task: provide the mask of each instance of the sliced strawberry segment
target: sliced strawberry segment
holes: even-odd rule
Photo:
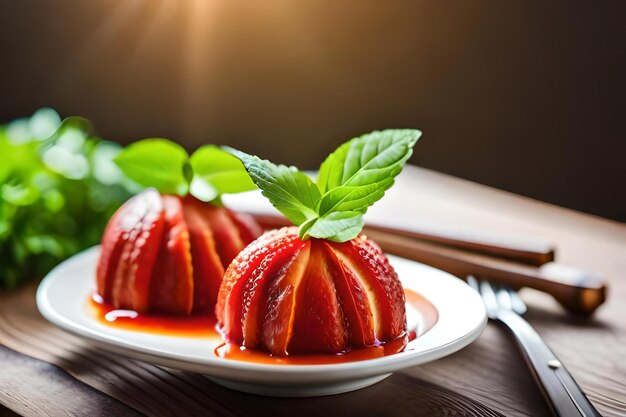
[[[284,354],[288,353],[342,352],[348,347],[343,315],[338,301],[333,280],[333,274],[330,269],[333,265],[329,264],[324,242],[313,239],[311,243],[311,255],[300,285],[294,285],[295,301],[293,306],[292,335],[288,343],[288,349],[279,353]]]
[[[126,231],[121,236],[123,244],[112,287],[112,300],[115,307],[130,309],[140,312],[146,312],[148,308],[149,288],[151,274],[163,233],[164,225],[163,207],[161,197],[155,190],[149,189],[137,195],[129,201],[131,210],[124,216],[120,218],[121,228]]]
[[[242,249],[246,246],[241,238],[237,227],[231,219],[226,209],[222,207],[207,206],[204,210],[204,214],[208,219],[212,229],[216,243],[216,247],[224,268],[227,268],[230,263],[239,253]]]
[[[110,300],[111,296],[114,276],[116,271],[125,241],[122,237],[126,231],[121,228],[121,220],[128,212],[132,210],[132,204],[129,200],[117,210],[107,225],[102,238],[100,259],[97,268],[97,293],[106,300]]]
[[[192,310],[194,298],[194,281],[190,249],[190,241],[188,228],[183,216],[183,207],[179,196],[162,196],[165,214],[165,225],[164,234],[152,274],[150,286],[150,310],[159,312],[189,314]]]
[[[270,351],[280,345],[279,349],[285,351],[288,340],[288,335],[280,335],[281,328],[290,333],[290,324],[276,326],[276,322],[272,320],[274,313],[273,308],[281,308],[277,304],[284,300],[276,300],[276,294],[284,292],[281,286],[288,285],[296,287],[308,262],[309,254],[309,243],[295,242],[295,236],[285,240],[282,245],[274,252],[266,257],[260,265],[267,264],[268,265],[263,272],[261,267],[256,269],[262,273],[252,275],[247,281],[242,294],[242,304],[243,340],[245,346],[266,346]]]
[[[240,237],[245,245],[246,245],[258,238],[262,234],[263,230],[260,226],[252,216],[248,214],[235,212],[227,209],[227,213],[230,218],[233,222],[237,228],[239,233]]]
[[[332,273],[338,299],[345,317],[346,328],[350,342],[354,346],[371,346],[375,344],[376,340],[374,329],[374,319],[372,311],[369,304],[368,295],[359,278],[355,275],[355,271],[341,261],[335,252],[335,244],[329,242],[325,243],[331,265],[330,264],[328,270]]]
[[[194,293],[193,307],[194,311],[202,312],[211,311],[215,304],[224,272],[224,268],[216,250],[214,237],[208,220],[204,217],[200,208],[197,204],[193,203],[189,204],[186,200],[183,206],[183,212],[189,228],[191,247],[190,251],[193,265]]]
[[[246,247],[232,262],[224,275],[220,289],[215,312],[224,337],[231,343],[243,344],[243,336],[242,321],[244,312],[241,303],[245,286],[251,276],[259,276],[269,266],[268,262],[263,263],[266,256],[281,247],[286,246],[293,242],[297,237],[288,228],[266,233]]]
[[[360,279],[367,292],[371,308],[374,314],[376,336],[379,341],[387,341],[398,337],[405,331],[406,325],[405,296],[399,279],[380,248],[371,241],[362,236],[341,244],[335,244],[345,256],[341,258],[349,268],[351,268]]]

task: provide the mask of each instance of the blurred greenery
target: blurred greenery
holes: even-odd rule
[[[78,117],[72,117],[62,120],[53,109],[43,108],[34,113],[30,118],[19,119],[5,125],[0,125],[0,288],[13,288],[25,280],[40,278],[60,261],[88,247],[98,243],[105,225],[112,214],[129,196],[133,186],[124,176],[112,159],[122,150],[118,144],[97,138],[88,120]]]

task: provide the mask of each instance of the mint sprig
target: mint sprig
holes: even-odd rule
[[[224,147],[230,153],[240,159],[249,175],[257,186],[262,190],[262,194],[270,200],[274,206],[293,222],[298,225],[302,224],[318,216],[314,206],[321,196],[317,186],[308,176],[292,166],[276,165],[266,160],[262,160],[256,156],[250,155],[232,148]]]
[[[184,148],[169,140],[161,138],[151,138],[138,141],[128,146],[116,157],[115,161],[128,178],[140,185],[146,187],[155,187],[160,193],[184,195],[190,193],[200,200],[218,202],[221,194],[242,192],[256,189],[255,185],[247,174],[240,160],[227,152],[214,145],[206,145],[198,149],[190,156]]]
[[[295,224],[300,226],[300,237],[304,239],[312,237],[342,242],[352,239],[360,233],[364,224],[363,217],[369,207],[381,198],[390,187],[412,153],[412,148],[422,134],[419,130],[407,129],[390,129],[382,131],[376,131],[353,139],[343,144],[322,163],[316,183],[294,167],[274,164],[270,162],[231,148],[225,149],[241,160],[251,178],[273,205]]]

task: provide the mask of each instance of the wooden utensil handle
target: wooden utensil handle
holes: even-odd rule
[[[550,294],[569,311],[584,314],[590,314],[606,300],[606,283],[596,274],[553,262],[537,267],[428,243],[371,229],[367,234],[382,247],[384,251],[433,266],[463,278],[472,275],[492,281],[509,285],[516,289],[523,287],[533,288]]]
[[[476,252],[538,266],[553,261],[555,250],[552,244],[547,240],[535,237],[513,236],[490,233],[474,230],[461,230],[457,228],[443,226],[438,224],[410,222],[401,224],[392,219],[387,219],[384,223],[379,221],[368,222],[363,232],[367,234],[373,230],[444,245]],[[289,221],[282,216],[261,214],[254,214],[255,218],[263,225],[267,227],[279,227],[290,225]]]
[[[422,223],[410,222],[403,224],[396,224],[396,220],[390,219],[382,223],[375,221],[367,223],[365,230],[378,230],[398,235],[476,252],[538,266],[553,261],[555,254],[555,249],[550,241],[537,237],[507,235],[454,227],[446,227],[440,224],[432,223]]]
[[[522,352],[524,359],[538,384],[553,414],[560,417],[600,417],[599,413],[594,407],[568,371],[529,323],[520,316],[510,310],[500,310],[497,314],[498,319],[511,330]]]

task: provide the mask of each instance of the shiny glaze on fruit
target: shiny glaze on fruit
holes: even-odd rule
[[[407,321],[407,329],[406,334],[392,341],[376,346],[355,349],[345,352],[332,354],[309,354],[286,356],[274,356],[265,352],[240,347],[240,346],[226,343],[222,344],[215,349],[215,354],[219,357],[230,360],[236,360],[263,364],[286,365],[310,365],[335,364],[372,359],[378,358],[398,353],[404,350],[410,350],[412,343],[435,325],[438,319],[437,309],[424,297],[412,290],[404,289],[406,297]]]
[[[306,354],[287,356],[274,356],[265,352],[248,349],[236,345],[224,343],[215,349],[215,354],[219,357],[230,360],[242,361],[262,364],[283,365],[314,365],[335,364],[373,359],[395,354],[402,351],[407,345],[409,337],[405,335],[395,340],[376,346],[362,348],[340,353],[312,354]]]
[[[185,197],[170,195],[161,195],[153,189],[149,189],[128,200],[114,215],[109,222],[102,238],[101,253],[97,269],[97,293],[108,303],[118,309],[126,309],[139,312],[187,314],[194,312],[213,312],[219,288],[224,271],[234,257],[261,233],[261,229],[251,216],[237,213],[222,207],[202,202],[189,195]]]
[[[226,342],[250,349],[266,351],[276,356],[288,356],[313,353],[336,353],[383,344],[400,338],[406,332],[405,296],[397,275],[379,247],[363,235],[342,244],[320,239],[301,240],[295,227],[267,232],[243,250],[233,261],[226,272],[220,290],[216,307],[216,318]]]

